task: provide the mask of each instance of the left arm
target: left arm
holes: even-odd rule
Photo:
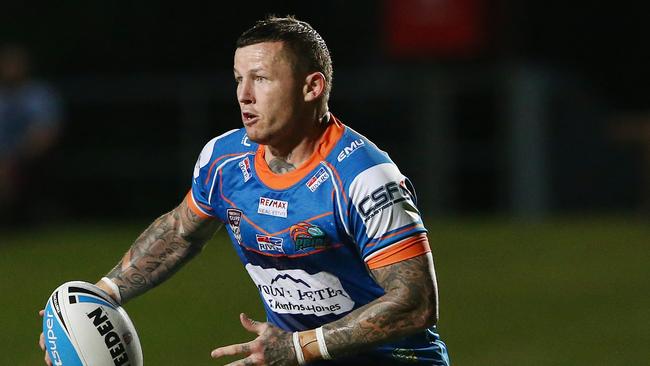
[[[386,294],[359,308],[340,319],[323,326],[324,339],[329,355],[333,358],[351,355],[425,329],[435,324],[438,319],[438,300],[436,279],[431,252],[383,267],[371,270],[377,281],[384,289]],[[256,323],[242,315],[242,323],[247,330],[257,333],[258,337],[250,342],[218,348],[211,353],[214,358],[226,355],[246,354],[248,357],[230,365],[297,365],[297,358],[292,339],[292,333],[286,332],[268,323]],[[312,361],[323,357],[317,345],[315,330],[299,332],[300,342],[306,361]]]
[[[383,267],[372,270],[377,282],[383,287],[386,292],[383,296],[364,306],[357,309],[346,316],[338,320],[323,326],[324,336],[330,355],[335,358],[344,355],[355,353],[392,340],[406,336],[427,328],[437,323],[438,317],[438,299],[437,284],[431,252],[417,257]]]

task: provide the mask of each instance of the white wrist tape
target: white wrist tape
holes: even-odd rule
[[[316,329],[316,336],[319,348],[321,355],[322,358],[326,360],[331,360],[332,358],[328,351],[325,341],[322,327],[320,327]]]
[[[293,332],[292,336],[293,340],[293,343],[299,365],[304,365],[305,363],[304,355],[302,349],[300,345],[299,336],[299,332]]]
[[[102,277],[101,280],[102,281],[109,287],[110,287],[115,297],[115,299],[120,305],[122,301],[120,292],[118,286],[110,279],[106,277]]]

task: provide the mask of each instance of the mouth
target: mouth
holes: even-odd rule
[[[248,112],[242,112],[242,120],[245,126],[250,126],[256,123],[259,118],[259,116],[255,114]]]

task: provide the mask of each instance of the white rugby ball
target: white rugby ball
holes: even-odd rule
[[[47,302],[43,319],[43,331],[45,338],[46,349],[53,364],[57,366],[140,366],[144,363],[140,342],[135,327],[124,309],[112,299],[109,295],[93,284],[80,281],[71,281],[59,286],[52,294]]]

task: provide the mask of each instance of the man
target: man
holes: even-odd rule
[[[61,115],[61,102],[56,92],[46,84],[31,77],[31,62],[29,52],[24,47],[17,45],[1,45],[0,50],[0,221],[12,226],[33,220],[38,213],[25,208],[34,206],[36,201],[43,210],[48,201],[40,178],[47,163],[47,158],[59,135]],[[30,205],[26,200],[34,201]]]
[[[268,322],[260,323],[240,314],[241,325],[258,336],[250,342],[220,347],[211,352],[213,358],[237,354],[243,358],[231,365],[292,365],[310,363],[350,364],[355,363],[449,365],[445,347],[435,330],[438,313],[437,290],[432,258],[410,183],[384,153],[364,137],[342,124],[328,109],[328,98],[332,83],[332,67],[328,49],[319,34],[307,23],[290,18],[270,18],[259,22],[238,39],[234,60],[234,72],[244,128],[223,133],[206,144],[195,165],[191,190],[179,206],[155,221],[136,241],[117,266],[97,284],[122,304],[165,280],[200,251],[204,244],[224,222],[234,247],[263,298]]]

